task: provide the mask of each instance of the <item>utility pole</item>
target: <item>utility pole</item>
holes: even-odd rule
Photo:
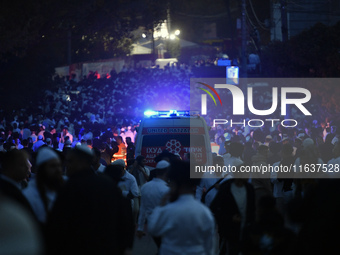
[[[280,0],[281,8],[281,28],[282,38],[282,42],[287,42],[288,40],[288,26],[287,17],[286,0]],[[289,104],[287,104],[286,107],[286,115],[283,117],[286,119],[290,119],[291,117],[291,108]]]
[[[170,36],[171,32],[171,24],[170,9],[170,2],[168,2],[167,5],[167,25],[168,33]]]
[[[228,21],[228,25],[230,30],[231,40],[232,53],[234,54],[232,56],[233,60],[235,58],[234,53],[235,49],[234,34],[234,29],[231,16],[230,5],[230,0],[227,0],[226,3],[227,9]]]
[[[155,55],[156,52],[155,47],[155,41],[154,34],[155,30],[154,28],[154,24],[152,24],[152,63],[154,66],[156,58]]]
[[[286,4],[287,6],[286,0],[280,0],[281,8],[281,26],[282,40],[283,42],[287,42],[288,40],[288,28],[287,13]]]
[[[241,22],[242,34],[242,41],[241,56],[241,60],[242,74],[241,78],[246,78],[247,76],[247,58],[246,54],[247,44],[247,38],[246,19],[246,0],[242,0],[242,8],[241,12],[242,16]]]

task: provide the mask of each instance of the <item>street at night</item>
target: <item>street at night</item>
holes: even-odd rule
[[[315,0],[211,0],[156,0],[59,0],[1,2],[0,20],[0,254],[62,255],[67,254],[160,255],[265,255],[337,254],[340,201],[340,2]]]

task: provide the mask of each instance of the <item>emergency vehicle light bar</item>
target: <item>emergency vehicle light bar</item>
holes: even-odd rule
[[[149,117],[168,117],[185,116],[190,116],[197,115],[200,113],[197,111],[191,111],[185,110],[187,111],[181,110],[176,110],[162,111],[158,111],[148,110],[144,112],[144,116]]]

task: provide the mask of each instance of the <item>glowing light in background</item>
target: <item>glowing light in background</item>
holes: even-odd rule
[[[147,109],[144,113],[144,115],[148,117],[156,115],[158,115],[158,111],[148,110]]]

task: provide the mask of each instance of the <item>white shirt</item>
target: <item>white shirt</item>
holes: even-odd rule
[[[37,218],[40,222],[45,222],[47,214],[42,200],[37,187],[36,180],[34,179],[28,183],[28,187],[22,191],[25,197],[26,197],[30,204]],[[47,189],[46,190],[46,195],[48,202],[48,209],[51,209],[56,198],[57,194],[55,191],[51,191]]]
[[[271,173],[270,179],[271,177],[271,181],[273,184],[273,194],[274,198],[277,198],[284,197],[283,186],[284,182],[283,181],[279,182],[277,179],[277,172],[273,171]],[[280,163],[280,161],[273,164],[273,169],[274,169],[278,167]]]
[[[102,173],[105,171],[106,167],[102,164],[100,164],[99,169],[98,167],[97,172]]]
[[[149,182],[144,185],[141,189],[141,202],[139,215],[138,220],[138,230],[143,231],[145,222],[156,206],[159,206],[164,196],[169,192],[169,188],[167,184],[164,180],[158,178],[154,178]]]
[[[38,152],[37,151],[41,146],[45,144],[42,140],[38,140],[37,142],[33,144],[33,148],[32,148],[34,152]]]
[[[147,183],[147,179],[146,181],[144,174],[140,171],[138,171],[139,178],[140,182],[140,187],[141,187],[145,184]],[[143,169],[148,177],[149,175],[150,177],[150,169],[146,166],[144,166]]]
[[[33,143],[36,143],[37,141],[37,136],[35,134],[31,134],[31,136],[30,136],[32,139]]]
[[[135,197],[139,197],[140,195],[139,190],[136,179],[135,178],[132,174],[128,173],[125,169],[125,173],[121,179],[123,180],[118,183],[118,187],[122,190],[122,195],[126,198],[130,191],[134,196]],[[134,206],[134,202],[132,198],[131,201],[132,209]]]
[[[230,153],[227,153],[223,155],[222,156],[224,160],[224,165],[228,159],[229,160],[231,156]]]
[[[83,139],[86,141],[89,140],[93,139],[93,135],[92,132],[87,132],[89,133],[84,134],[82,138]]]
[[[128,129],[129,130],[125,132],[125,139],[126,141],[126,137],[130,137],[131,138],[131,142],[134,143],[135,141],[134,133],[130,130]]]
[[[216,184],[216,183],[221,177],[216,175],[216,173],[211,173],[211,174],[207,172],[208,173],[204,173],[200,183],[198,187],[197,185],[196,191],[195,198],[200,201],[201,201],[202,196],[203,194],[203,190],[207,191],[210,187]],[[218,192],[219,191],[215,188],[213,188],[206,194],[205,199],[205,205],[209,207],[211,203],[215,197]],[[222,180],[219,184],[223,183],[224,182],[229,179],[230,179],[230,175],[227,176],[227,177]]]
[[[224,164],[228,169],[228,166],[232,167],[233,166],[238,166],[244,163],[243,162],[240,158],[232,157],[234,156],[226,157],[228,156],[224,157]],[[223,177],[224,176],[229,173],[223,173]],[[230,173],[228,174],[233,174],[231,173]]]
[[[20,150],[24,148],[24,146],[19,143],[20,144],[16,145],[17,149]]]
[[[243,229],[245,225],[246,219],[247,200],[247,193],[245,185],[240,187],[233,183],[231,185],[231,192],[234,198],[238,208],[241,215],[241,220],[242,218],[241,225],[241,229]]]
[[[38,137],[40,134],[43,138],[44,141],[45,139],[44,134],[45,130],[41,130],[38,134]]]
[[[193,195],[188,194],[184,195],[181,195],[177,200],[162,207],[156,207],[149,218],[148,227],[149,233],[154,236],[158,236],[162,238],[162,243],[159,252],[160,255],[212,255],[214,249],[215,225],[213,216],[209,209],[204,205],[196,200]]]
[[[66,132],[65,136],[62,131],[61,133],[61,139],[60,140],[63,144],[65,141],[64,137],[65,138],[67,136],[68,136],[70,141],[71,141],[71,144],[73,142],[73,138],[72,134],[71,134],[68,132]]]
[[[23,128],[22,135],[22,139],[27,139],[31,136],[31,132],[30,129],[26,128],[24,130]]]

